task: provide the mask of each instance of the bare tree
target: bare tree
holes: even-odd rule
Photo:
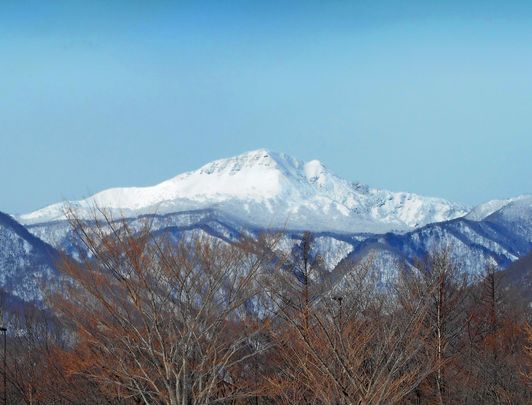
[[[497,404],[530,402],[525,382],[530,370],[525,364],[525,320],[507,304],[494,268],[489,270],[479,285],[471,287],[447,251],[437,252],[403,273],[394,283],[384,286],[379,282],[382,271],[371,258],[357,262],[344,260],[332,275],[327,271],[310,233],[304,233],[292,251],[283,251],[276,246],[280,235],[263,235],[231,244],[211,237],[156,232],[148,220],[141,225],[100,212],[88,223],[71,214],[72,229],[81,243],[78,260],[65,256],[59,266],[64,277],[60,289],[50,288],[47,302],[53,312],[27,309],[24,315],[10,318],[16,333],[10,336],[13,357],[8,370],[12,403],[154,403],[176,404],[244,403],[330,403],[341,404],[448,403]]]
[[[409,314],[412,310],[411,302],[422,298],[428,302],[428,314],[424,321],[425,332],[428,336],[425,352],[426,359],[421,361],[435,362],[436,367],[434,372],[423,383],[417,393],[419,400],[427,400],[436,402],[442,405],[452,400],[452,390],[448,390],[449,384],[448,380],[454,380],[457,375],[457,369],[452,367],[452,363],[457,359],[463,348],[463,342],[461,337],[467,323],[467,317],[465,308],[468,291],[468,280],[465,273],[461,271],[451,258],[451,253],[447,248],[432,253],[422,261],[417,261],[414,267],[403,272],[401,282],[401,290],[398,296],[399,301],[403,310]]]
[[[146,403],[201,404],[227,401],[252,395],[253,389],[246,367],[248,359],[264,350],[251,349],[251,341],[260,334],[264,326],[251,317],[246,307],[256,294],[255,280],[265,259],[246,243],[232,245],[210,238],[195,238],[177,243],[164,235],[155,234],[148,223],[141,229],[131,229],[126,220],[115,221],[103,212],[88,225],[72,215],[71,222],[89,255],[81,263],[65,257],[61,269],[67,277],[61,292],[53,295],[52,306],[75,331],[77,342],[75,349],[69,353],[73,371],[98,382],[111,396],[129,398]]]
[[[488,404],[499,404],[526,403],[531,399],[519,375],[520,365],[526,357],[525,352],[526,338],[524,333],[526,325],[525,320],[520,313],[515,310],[519,306],[509,305],[509,301],[501,284],[501,275],[494,266],[488,266],[480,283],[473,287],[474,298],[471,302],[469,310],[471,320],[468,325],[468,338],[470,342],[470,350],[462,361],[462,367],[469,372],[466,390],[468,390],[468,399],[477,403]]]
[[[529,387],[532,386],[532,326],[528,321],[525,326],[526,339],[525,354],[525,363],[523,367],[522,374],[524,378],[525,382]]]
[[[7,373],[8,388],[7,395],[9,403],[39,404],[46,403],[81,404],[89,404],[106,403],[107,399],[94,383],[70,374],[61,354],[69,349],[69,336],[57,321],[48,311],[40,309],[30,304],[26,304],[23,308],[16,308],[6,312],[6,321],[10,331],[8,343],[9,349]]]
[[[276,305],[279,322],[271,332],[276,346],[278,372],[270,380],[273,394],[287,403],[296,403],[387,404],[401,402],[433,369],[433,363],[418,361],[425,345],[424,324],[429,306],[424,296],[412,302],[412,312],[399,314],[389,305],[384,291],[379,292],[375,280],[371,262],[365,262],[344,270],[346,279],[341,290],[323,291],[323,286],[313,288],[305,283],[309,278],[303,279],[302,289],[293,288],[284,275],[274,274],[280,279],[275,279],[266,287]],[[294,301],[305,305],[293,305]]]

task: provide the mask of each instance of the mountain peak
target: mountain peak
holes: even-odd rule
[[[295,160],[286,155],[275,152],[265,149],[259,149],[247,152],[240,155],[228,158],[216,160],[205,165],[198,170],[202,174],[227,173],[235,173],[243,170],[260,168],[264,169],[273,168],[277,168],[281,166],[285,166],[287,163],[294,164]]]

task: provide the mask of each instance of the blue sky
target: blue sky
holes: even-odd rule
[[[471,205],[490,199],[532,193],[532,2],[504,1],[435,2],[375,1],[238,2],[234,1],[191,2],[147,1],[4,1],[0,2],[0,210],[12,213],[27,212],[60,200],[82,198],[102,189],[115,186],[150,185],[213,160],[264,147],[308,160],[317,158],[340,176],[378,187],[438,196]]]

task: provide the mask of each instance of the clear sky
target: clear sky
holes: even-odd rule
[[[490,199],[532,192],[532,1],[304,1],[219,1],[205,2],[64,0],[50,1],[1,0],[0,5],[0,210],[12,213],[27,212],[60,200],[82,198],[108,187],[154,184],[212,160],[263,147],[290,154],[303,160],[318,159],[340,176],[376,187],[439,196],[471,205]]]

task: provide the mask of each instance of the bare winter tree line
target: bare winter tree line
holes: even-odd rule
[[[71,215],[71,224],[86,253],[76,260],[66,255],[58,266],[64,277],[61,286],[46,292],[46,310],[28,306],[4,314],[9,326],[7,369],[7,399],[9,404],[275,404],[523,404],[531,402],[532,333],[527,309],[513,304],[502,287],[495,268],[488,268],[480,280],[471,280],[447,250],[437,251],[403,271],[391,284],[383,287],[377,275],[379,270],[371,260],[341,263],[336,281],[330,278],[308,232],[303,235],[301,243],[290,253],[279,248],[281,235],[266,235],[233,243],[202,237],[178,238],[171,234],[154,232],[149,221],[140,229],[132,229],[127,221],[114,221],[105,214],[89,224]]]

